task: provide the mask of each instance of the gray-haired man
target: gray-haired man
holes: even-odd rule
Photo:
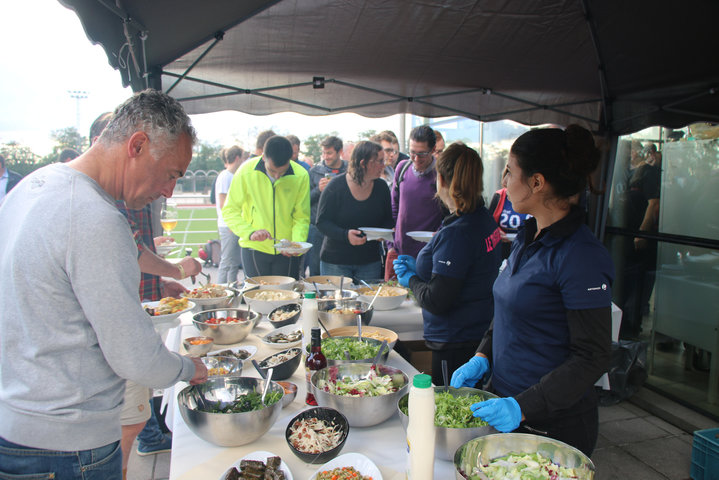
[[[120,106],[97,142],[81,156],[65,164],[52,164],[31,174],[0,207],[0,223],[16,225],[0,231],[0,357],[0,447],[0,472],[7,474],[52,473],[57,478],[122,479],[119,417],[126,378],[159,389],[183,380],[201,384],[208,376],[202,362],[167,351],[144,311],[138,299],[140,272],[137,260],[138,252],[127,221],[115,206],[115,200],[124,200],[129,208],[137,209],[162,196],[171,196],[176,180],[183,175],[190,161],[196,134],[179,102],[162,93],[150,90],[138,93]]]

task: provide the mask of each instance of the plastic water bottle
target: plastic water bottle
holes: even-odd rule
[[[434,424],[435,410],[435,398],[430,375],[424,374],[418,374],[413,377],[413,383],[410,389],[408,401],[408,413],[409,421],[407,431],[408,462],[407,475],[408,480],[433,480],[435,449],[435,428]]]

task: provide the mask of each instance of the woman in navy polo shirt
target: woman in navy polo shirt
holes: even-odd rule
[[[598,166],[599,156],[590,131],[572,124],[565,130],[553,128],[532,130],[519,137],[510,150],[507,183],[508,194],[516,212],[532,214],[514,240],[507,266],[494,283],[494,321],[474,356],[454,373],[451,383],[452,387],[473,386],[491,369],[490,388],[502,397],[471,405],[475,416],[480,417],[502,432],[514,431],[538,433],[563,441],[590,455],[595,447],[598,431],[598,412],[594,384],[609,366],[611,343],[611,285],[614,275],[612,262],[607,251],[584,223],[584,211],[576,205],[578,194],[586,188],[589,176]]]
[[[475,352],[491,322],[493,311],[492,288],[500,263],[500,230],[484,205],[482,194],[483,165],[478,153],[462,143],[454,143],[441,153],[436,163],[438,196],[451,212],[430,242],[419,252],[416,261],[410,256],[401,255],[393,262],[400,284],[411,288],[422,309],[425,341],[432,354],[433,383],[442,385],[441,362],[446,359],[450,374]]]

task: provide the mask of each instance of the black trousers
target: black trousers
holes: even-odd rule
[[[299,277],[302,256],[287,257],[283,255],[273,255],[265,253],[249,248],[242,248],[241,256],[245,277],[267,276],[268,275],[289,276],[298,279]]]

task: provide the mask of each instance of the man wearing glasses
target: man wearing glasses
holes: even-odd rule
[[[389,244],[385,269],[385,278],[389,279],[394,277],[392,262],[400,254],[416,257],[424,244],[407,236],[407,232],[416,231],[437,231],[446,212],[436,197],[436,179],[435,160],[432,153],[436,145],[436,136],[434,130],[428,126],[423,125],[414,128],[410,133],[410,158],[399,162],[396,167],[393,186],[391,193],[393,218],[396,224],[393,244]]]

